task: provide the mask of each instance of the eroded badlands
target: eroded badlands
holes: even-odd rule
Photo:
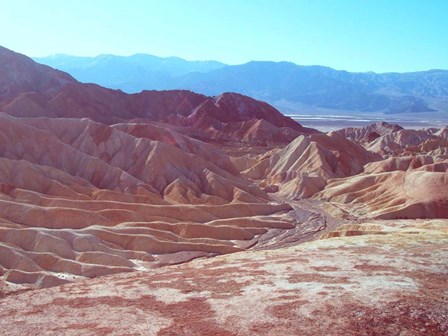
[[[410,130],[384,123],[326,133],[304,127],[267,104],[232,92],[212,98],[186,91],[147,91],[131,95],[76,81],[67,74],[36,63],[24,56],[0,47],[0,324],[4,335],[254,335],[448,335],[448,129]]]

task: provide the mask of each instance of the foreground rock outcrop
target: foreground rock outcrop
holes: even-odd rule
[[[332,234],[334,238],[316,241],[284,249],[238,253],[151,271],[117,275],[2,298],[0,309],[0,325],[5,335],[63,334],[78,335],[130,334],[135,335],[313,335],[446,335],[448,331],[448,299],[446,295],[448,271],[446,263],[448,238],[446,221],[411,221],[366,223],[350,230],[344,228]]]

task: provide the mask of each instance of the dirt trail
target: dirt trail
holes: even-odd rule
[[[309,199],[295,200],[280,198],[275,198],[275,201],[290,204],[294,209],[288,214],[293,218],[296,228],[286,230],[282,229],[274,229],[270,230],[259,238],[258,243],[251,249],[256,250],[274,249],[292,246],[319,239],[323,234],[333,230],[343,224],[351,223],[353,220],[346,220],[335,218],[322,209],[323,202],[318,200]]]

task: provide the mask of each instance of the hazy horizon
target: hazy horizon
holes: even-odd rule
[[[138,55],[142,55],[155,57],[164,59],[175,58],[180,59],[191,62],[217,62],[221,63],[226,66],[242,65],[253,62],[263,62],[284,63],[282,62],[291,63],[300,66],[305,66],[312,67],[314,66],[330,68],[334,70],[341,71],[346,71],[356,73],[375,73],[379,74],[388,73],[395,73],[418,72],[422,72],[436,70],[448,71],[448,67],[446,68],[434,68],[422,70],[410,71],[405,71],[401,72],[397,71],[377,72],[372,70],[360,71],[350,71],[346,69],[337,69],[324,64],[310,64],[306,65],[293,62],[285,60],[278,61],[266,60],[250,60],[246,62],[233,64],[226,63],[218,59],[188,59],[176,55],[166,56],[161,56],[153,54],[137,52],[133,54],[123,55],[104,53],[99,54],[92,56],[85,56],[60,53],[51,54],[46,56],[25,55],[34,59],[41,59],[61,56],[65,57],[88,58],[94,59],[100,57],[104,56],[123,57],[123,58],[130,57]]]
[[[440,0],[422,1],[411,0],[379,1],[330,0],[312,1],[286,0],[275,2],[263,0],[231,1],[217,0],[213,1],[201,0],[192,1],[170,0],[162,2],[137,0],[130,3],[122,0],[89,2],[80,0],[76,2],[15,0],[3,2],[0,17],[0,30],[12,33],[1,36],[0,44],[12,50],[34,57],[44,57],[55,54],[93,57],[100,54],[127,55],[141,53],[166,57],[174,56],[189,60],[215,60],[231,65],[242,64],[252,61],[284,61],[302,65],[319,65],[352,72],[411,72],[435,69],[448,69],[448,49],[446,45],[448,33],[448,23],[445,17],[448,7],[448,2]]]

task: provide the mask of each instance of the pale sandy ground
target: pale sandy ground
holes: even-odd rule
[[[338,118],[338,115],[336,118],[324,116],[320,117],[295,115],[293,119],[306,127],[313,128],[323,132],[328,132],[350,127],[363,127],[368,125],[371,123],[379,121],[386,121],[390,123],[397,123],[407,129],[422,129],[434,127],[439,128],[448,125],[448,119],[444,118],[429,116],[420,120],[405,117],[401,118],[395,118],[385,115],[381,115],[380,117],[364,116],[352,116],[345,118]]]

